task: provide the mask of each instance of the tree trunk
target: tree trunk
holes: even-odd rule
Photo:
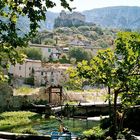
[[[111,94],[111,90],[109,86],[108,87],[108,97],[109,95],[108,99],[109,109],[109,117],[111,121],[111,100],[110,96]]]
[[[114,92],[114,110],[113,114],[114,112],[113,119],[113,140],[116,140],[117,138],[117,101],[118,93],[116,92]]]

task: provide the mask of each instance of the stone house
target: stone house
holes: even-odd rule
[[[49,63],[47,64],[42,68],[38,69],[35,70],[34,75],[34,80],[35,86],[45,85],[48,86],[56,86],[61,85],[61,87],[68,78],[68,74],[67,76],[66,71],[70,66],[70,64],[53,64]]]
[[[36,60],[26,59],[24,63],[22,64],[17,63],[15,66],[13,65],[10,66],[9,73],[11,75],[14,77],[24,78],[28,78],[32,76],[36,68],[37,69],[41,67],[41,65],[42,65],[40,60]]]
[[[15,78],[13,79],[19,80],[16,82],[18,86],[21,86],[26,78],[31,78],[31,76],[34,80],[34,84],[35,86],[39,86],[44,85],[44,86],[55,85],[55,86],[59,85],[63,85],[63,82],[67,80],[68,77],[65,72],[70,66],[70,64],[57,64],[47,63],[43,63],[39,60],[34,60],[26,59],[24,63],[22,64],[16,64],[15,66],[11,65],[9,70],[9,74],[13,76]]]

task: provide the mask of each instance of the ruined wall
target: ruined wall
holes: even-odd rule
[[[49,98],[48,93],[47,94],[45,88],[41,88],[35,93],[34,93],[26,95],[14,95],[13,98],[13,108],[15,109],[19,109],[23,107],[23,106],[27,106],[33,104],[31,103],[35,104],[39,104],[38,103],[42,104],[40,103],[45,102],[47,103]]]
[[[30,105],[32,103],[39,103],[43,102],[47,103],[48,101],[48,93],[46,93],[46,89],[45,88],[41,88],[35,93],[34,93],[27,95],[15,95],[14,96],[12,87],[8,86],[8,84],[4,83],[0,83],[0,112],[6,111],[17,110],[21,109],[23,107],[21,106]]]
[[[61,12],[59,17],[55,19],[54,27],[56,28],[59,27],[67,27],[76,26],[80,26],[85,24],[85,16],[80,13],[76,12],[74,12],[70,14],[68,14],[64,11]]]
[[[13,96],[13,91],[11,87],[7,85],[9,84],[5,83],[1,83],[0,81],[0,112],[4,111],[5,110],[9,110],[11,107]]]

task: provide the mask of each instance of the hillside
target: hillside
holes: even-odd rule
[[[61,27],[57,28],[52,31],[46,31],[46,30],[39,33],[38,33],[37,37],[32,40],[32,43],[36,44],[36,43],[48,45],[55,46],[55,45],[58,46],[66,47],[79,46],[86,48],[84,49],[101,48],[105,48],[113,46],[114,42],[115,35],[117,31],[112,29],[108,29],[102,28],[99,26],[93,25],[95,26],[88,26],[70,27]]]
[[[140,7],[134,7],[122,6],[118,6],[116,7],[111,7],[101,8],[85,11],[82,12],[83,15],[85,15],[85,22],[87,22],[94,23],[103,27],[117,28],[126,29],[132,29],[136,30],[140,28]],[[42,31],[46,29],[52,30],[54,26],[54,22],[57,17],[58,19],[59,13],[56,13],[47,11],[46,14],[46,21],[42,21],[40,24],[40,29],[38,30]],[[27,27],[29,21],[25,18],[21,18],[19,22],[19,28],[20,26],[22,30],[26,32],[27,31],[29,30],[29,27]]]
[[[91,22],[93,22],[100,25],[104,27],[123,28],[136,29],[140,28],[140,7],[136,7],[122,6],[118,6],[116,7],[109,7],[96,9],[85,11],[83,13],[86,17],[86,21]]]

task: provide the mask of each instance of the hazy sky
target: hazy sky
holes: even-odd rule
[[[140,6],[140,0],[75,0],[69,4],[73,7],[76,7],[76,11],[81,11],[88,10],[96,8],[106,7],[111,6]],[[62,9],[60,5],[60,1],[59,3],[60,0],[54,0],[52,1],[56,2],[57,6],[54,8],[49,10],[55,12],[60,12]],[[70,0],[66,0],[68,1]]]

